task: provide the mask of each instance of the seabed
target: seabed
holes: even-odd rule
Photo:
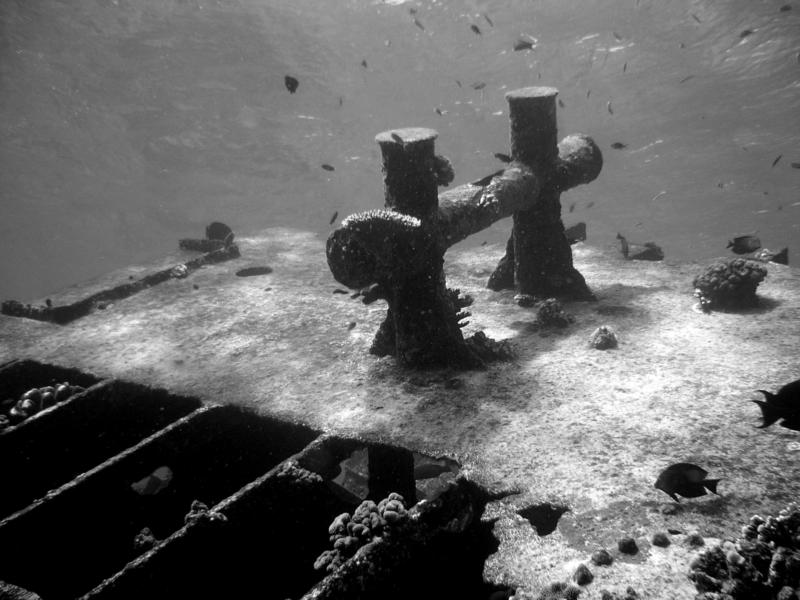
[[[580,598],[597,599],[603,589],[619,593],[631,586],[644,598],[693,598],[696,590],[687,577],[690,559],[702,550],[685,544],[687,534],[698,531],[708,545],[737,534],[752,514],[774,514],[800,496],[800,433],[774,426],[761,431],[756,389],[775,390],[800,376],[800,283],[794,268],[770,263],[767,278],[758,288],[760,307],[744,311],[704,313],[693,310],[692,279],[705,265],[624,261],[615,249],[573,245],[574,262],[598,300],[564,304],[576,321],[563,330],[532,329],[536,310],[516,305],[513,291],[491,292],[484,285],[505,249],[500,244],[447,252],[445,269],[448,285],[474,297],[467,335],[477,331],[511,342],[517,358],[479,371],[403,371],[391,357],[377,358],[367,352],[386,310],[383,301],[367,305],[332,290],[340,287],[328,270],[322,236],[288,229],[270,229],[257,236],[236,239],[242,258],[201,268],[184,279],[171,279],[64,326],[0,315],[0,361],[26,358],[158,387],[213,403],[232,403],[329,432],[401,445],[418,452],[457,459],[468,477],[488,487],[519,492],[489,504],[483,519],[493,519],[500,549],[485,562],[484,579],[536,595],[543,585],[569,579],[579,563],[587,563],[595,577]],[[661,469],[675,462],[696,462],[721,481],[718,495],[675,503],[652,485]],[[155,264],[128,267],[49,297],[58,306],[196,256],[178,251]],[[619,348],[601,351],[588,347],[589,335],[602,324],[611,327],[619,337]],[[554,531],[543,535],[517,511],[533,507],[536,514],[567,512],[538,523],[543,532],[557,523]],[[588,559],[597,548],[607,548],[617,558],[611,566],[595,567]],[[618,539],[634,536],[640,553],[630,557],[616,552]],[[272,274],[237,278],[238,269],[269,264]],[[676,529],[667,548],[651,546],[651,535]]]

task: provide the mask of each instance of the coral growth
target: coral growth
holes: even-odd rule
[[[393,529],[400,528],[407,521],[408,515],[403,497],[396,493],[391,493],[377,504],[370,500],[363,501],[356,509],[353,514],[343,513],[335,518],[328,530],[333,549],[324,551],[316,560],[314,564],[315,569],[332,572],[354,555],[363,546],[378,538],[390,535]]]
[[[702,274],[695,277],[693,281],[694,295],[700,300],[700,304],[703,309],[708,310],[719,308],[736,308],[749,307],[757,305],[756,287],[767,276],[767,269],[759,262],[742,258],[733,258],[719,261],[709,266]]]
[[[742,535],[735,543],[728,541],[704,551],[692,563],[690,577],[698,591],[697,600],[771,600],[800,598],[800,505],[794,503],[781,511],[777,517],[770,516],[765,519],[756,514],[742,530]]]
[[[548,298],[542,301],[538,309],[535,324],[539,327],[554,327],[563,328],[568,326],[575,319],[567,313],[566,313],[561,302],[554,298]]]
[[[606,326],[599,326],[591,335],[589,341],[589,346],[595,349],[603,350],[605,349],[616,348],[618,345],[618,340],[616,335],[610,327]]]
[[[67,381],[59,384],[37,388],[33,388],[23,393],[17,401],[9,398],[0,403],[0,431],[5,428],[19,423],[39,412],[67,399],[80,392],[85,391],[83,387],[70,385]]]
[[[551,584],[541,591],[536,600],[576,600],[579,596],[581,592],[581,589],[575,585],[564,582],[557,582]]]

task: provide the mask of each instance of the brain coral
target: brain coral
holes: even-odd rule
[[[742,258],[733,258],[719,261],[711,265],[701,274],[693,279],[694,295],[700,299],[701,306],[707,309],[724,308],[739,308],[757,305],[756,287],[767,276],[767,269],[759,262]]]

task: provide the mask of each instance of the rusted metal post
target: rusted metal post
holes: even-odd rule
[[[343,223],[353,226],[372,240],[372,247],[367,253],[350,245],[351,257],[342,257],[352,266],[352,257],[359,257],[376,269],[361,282],[365,285],[377,283],[376,297],[384,298],[389,305],[387,316],[374,339],[371,352],[380,356],[393,355],[404,365],[422,367],[446,364],[463,367],[477,366],[482,363],[470,349],[462,336],[453,295],[446,288],[443,270],[445,248],[435,235],[438,224],[438,184],[443,182],[441,170],[443,159],[434,155],[434,141],[438,135],[433,129],[409,128],[383,132],[376,137],[382,151],[385,180],[385,207],[391,210],[364,213],[354,222],[352,217]],[[363,264],[359,264],[360,276],[366,275]],[[329,263],[331,252],[329,239]]]
[[[570,299],[594,299],[583,277],[573,266],[570,246],[566,238],[561,217],[560,193],[569,187],[596,178],[602,164],[602,157],[596,147],[586,154],[569,160],[570,152],[580,144],[572,135],[557,145],[556,108],[557,89],[548,87],[529,87],[506,93],[510,111],[510,130],[512,158],[529,167],[542,177],[544,183],[536,202],[529,208],[515,212],[513,218],[513,228],[506,252],[489,280],[488,287],[494,290],[514,288],[521,293],[543,298],[552,296]]]

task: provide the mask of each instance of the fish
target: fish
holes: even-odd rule
[[[442,116],[444,114],[442,110],[441,109],[437,107],[436,109],[435,107],[435,111],[438,115]]]
[[[726,248],[731,248],[734,253],[739,254],[744,254],[755,251],[762,247],[759,239],[753,235],[748,234],[746,235],[737,236],[730,240],[729,240]]]
[[[580,241],[585,241],[587,237],[586,228],[586,222],[580,222],[576,224],[566,228],[564,232],[566,238],[569,244],[572,245]]]
[[[403,144],[405,143],[403,139],[396,133],[391,131],[390,135],[394,141],[398,143]]]
[[[594,201],[589,201],[591,202],[588,202],[585,208],[588,209],[595,205]]]
[[[622,36],[615,31],[611,33],[613,34],[613,35],[617,41],[621,41],[623,39]]]
[[[414,24],[420,29],[425,32],[425,28],[421,22],[416,18],[414,20]]]
[[[341,96],[340,95],[338,100],[339,102],[339,103],[340,108],[343,104],[343,97]]]
[[[787,4],[780,7],[780,12],[787,12],[791,10],[792,9],[791,5]]]
[[[355,328],[357,323],[354,321],[352,321],[348,323],[347,329],[350,330],[354,329]]]
[[[698,23],[702,23],[698,16],[693,13],[691,13],[692,18]]]
[[[781,251],[775,252],[765,248],[763,248],[754,254],[751,258],[764,262],[774,262],[780,264],[788,265],[788,247],[784,247]],[[777,210],[781,210],[780,206]]]
[[[299,85],[299,81],[295,78],[287,74],[284,79],[285,86],[290,93],[293,94],[295,93]]]
[[[348,291],[338,288],[334,288],[333,293],[336,294],[348,294]]]
[[[326,163],[321,165],[322,168],[327,171],[333,171],[336,169],[331,165]]]
[[[748,29],[744,29],[739,35],[739,37],[743,39],[744,38],[754,33],[754,30]]]
[[[501,153],[494,153],[494,157],[503,162],[508,163],[512,162],[513,160],[511,156],[507,154]]]
[[[409,14],[414,15],[417,13],[417,8],[415,7],[410,7],[408,10]]]
[[[486,187],[491,181],[495,177],[500,175],[504,173],[504,170],[499,170],[476,181],[470,182],[470,185],[481,187]]]
[[[706,479],[708,472],[699,466],[689,463],[678,463],[671,465],[661,472],[656,481],[654,487],[663,491],[679,503],[678,495],[688,499],[706,495],[708,490],[715,494],[720,495],[717,491],[717,485],[721,479]]]
[[[800,378],[781,387],[776,394],[763,390],[756,390],[765,396],[765,400],[753,400],[761,409],[763,423],[757,428],[766,428],[779,421],[780,426],[800,432]]]
[[[789,164],[791,167],[796,169],[800,169],[800,162],[793,162]]]
[[[494,24],[491,18],[485,13],[483,13],[483,16],[484,18],[491,27],[494,27]]]
[[[482,35],[481,31],[477,25],[473,24],[471,24],[470,27],[471,30],[478,35]]]
[[[156,494],[168,487],[173,477],[173,471],[167,466],[161,466],[142,479],[130,485],[131,489],[140,495],[147,496]]]
[[[513,49],[514,51],[518,51],[531,49],[531,50],[535,48],[535,45],[533,41],[523,38],[519,38],[514,42]]]
[[[329,224],[330,225],[332,225],[336,220],[338,216],[338,211],[334,211],[334,212],[330,219]]]
[[[613,115],[614,113],[611,104],[611,102],[610,99],[607,103],[607,109],[609,113],[609,114]]]
[[[45,301],[45,303],[48,308],[52,308],[52,306],[53,304],[51,299],[49,298],[48,297]]]
[[[591,89],[588,89],[587,92],[586,96],[587,100],[589,98],[591,93]]]
[[[772,163],[771,167],[775,167],[782,157],[782,154],[781,154],[777,156]]]
[[[610,145],[614,149],[623,149],[627,147],[627,144],[620,142],[615,142]]]
[[[558,104],[560,108],[565,108],[565,105],[563,101],[559,98],[558,100]]]
[[[625,62],[623,66],[623,73],[625,73],[627,68],[627,62]]]
[[[574,212],[576,205],[576,203],[574,202],[569,205],[568,212],[570,213]]]
[[[480,90],[486,87],[486,83],[484,82],[476,82],[471,85],[471,87],[475,90]]]
[[[693,76],[695,75],[688,75],[680,80],[679,83],[680,84],[681,84],[690,80],[695,77]]]
[[[368,64],[366,60],[367,59],[363,59],[360,64],[365,68],[368,68]]]
[[[460,81],[459,80],[455,80],[455,82],[458,86],[460,89],[462,86],[462,85]]]

